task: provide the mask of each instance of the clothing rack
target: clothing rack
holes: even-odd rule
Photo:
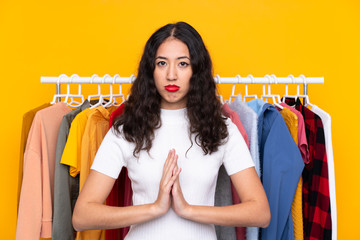
[[[263,84],[263,88],[265,93],[265,85],[276,84],[297,84],[299,92],[299,85],[303,83],[303,95],[308,95],[308,84],[324,84],[324,77],[306,77],[303,75],[299,75],[299,77],[295,77],[292,75],[285,77],[277,77],[273,74],[271,75],[266,75],[263,77],[254,77],[251,75],[244,77],[237,75],[234,77],[221,77],[217,74],[214,78],[214,81],[218,84]],[[64,83],[69,84],[69,83],[80,84],[86,83],[107,84],[131,84],[136,79],[135,75],[131,75],[130,77],[122,77],[118,74],[111,77],[108,73],[101,77],[95,74],[90,77],[81,77],[76,74],[69,76],[62,74],[57,77],[41,77],[41,83],[56,83],[56,94],[60,94],[60,84]]]

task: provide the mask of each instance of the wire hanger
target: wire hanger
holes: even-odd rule
[[[245,94],[243,98],[243,101],[246,102],[246,99],[251,98],[257,99],[257,95],[256,94],[252,95],[249,95],[248,92],[248,84],[245,84]],[[246,77],[250,79],[252,84],[254,83],[254,77],[250,74]]]
[[[265,94],[265,84],[263,84],[263,95],[261,95],[261,99],[266,101],[267,103],[267,99],[272,99],[273,103],[273,105],[281,109],[283,109],[283,107],[279,104],[280,100],[280,95],[276,94],[271,94],[271,89],[272,77],[274,80],[276,85],[277,83],[277,79],[275,75],[271,75],[271,76],[267,74],[268,75],[264,75],[266,76],[264,77],[268,79],[268,94]]]

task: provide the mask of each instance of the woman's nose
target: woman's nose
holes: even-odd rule
[[[171,81],[172,80],[176,80],[177,78],[177,71],[175,66],[172,66],[170,65],[167,72],[167,79]]]

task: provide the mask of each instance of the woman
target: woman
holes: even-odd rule
[[[137,77],[131,89],[131,95],[125,106],[124,114],[116,119],[113,126],[104,139],[93,163],[91,172],[78,198],[73,215],[73,225],[76,230],[119,228],[132,225],[126,239],[216,239],[214,224],[232,226],[255,226],[266,227],[270,220],[270,212],[266,196],[243,138],[231,120],[224,118],[221,113],[221,104],[216,97],[216,85],[212,76],[212,63],[201,37],[193,27],[183,21],[175,24],[169,24],[156,31],[147,42],[140,63]],[[123,166],[127,167],[133,190],[133,206],[125,207],[112,207],[103,205],[111,189]],[[224,165],[241,200],[241,204],[214,208],[214,197],[217,175],[220,165]]]

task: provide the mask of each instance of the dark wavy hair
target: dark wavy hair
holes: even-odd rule
[[[160,128],[161,124],[160,111],[160,107],[161,97],[156,88],[153,75],[155,67],[155,61],[156,53],[159,47],[167,38],[172,37],[181,41],[187,45],[190,55],[190,63],[193,74],[190,80],[190,87],[187,96],[187,113],[190,124],[190,135],[195,133],[195,141],[202,149],[205,155],[217,151],[219,146],[223,144],[228,135],[225,119],[222,115],[221,108],[221,104],[216,96],[216,85],[213,79],[211,58],[207,50],[199,33],[190,25],[184,22],[176,22],[178,23],[165,25],[156,31],[149,39],[146,44],[138,69],[138,74],[131,88],[131,94],[129,98],[125,103],[125,108],[123,114],[114,119],[113,127],[117,135],[121,134],[120,126],[122,126],[122,131],[123,135],[127,141],[135,143],[134,156],[138,155],[141,150],[150,151],[154,137],[154,130]]]

